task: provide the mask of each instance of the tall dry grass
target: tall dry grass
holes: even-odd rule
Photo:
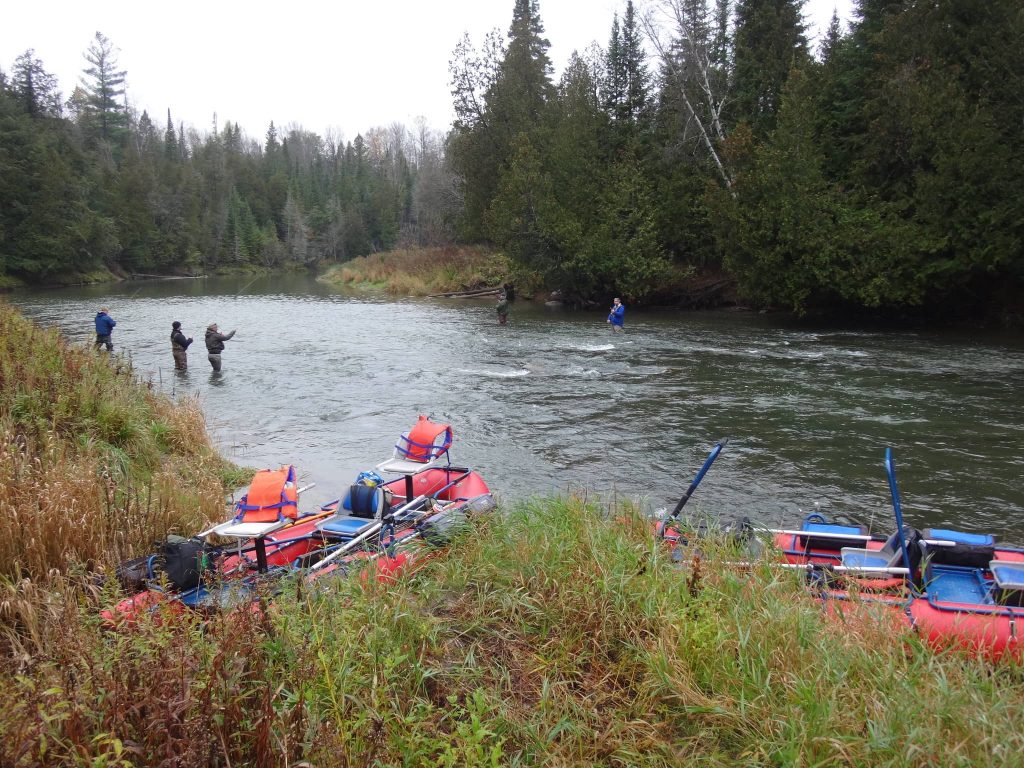
[[[356,258],[327,271],[323,277],[325,281],[346,284],[366,284],[380,286],[393,295],[425,295],[498,286],[512,277],[512,267],[504,255],[479,247],[450,247],[403,249]]]
[[[447,553],[413,575],[387,585],[358,578],[322,583],[314,590],[289,582],[268,609],[217,615],[201,625],[195,616],[148,615],[131,635],[103,636],[92,616],[104,595],[46,606],[46,630],[0,673],[0,764],[285,765],[594,766],[1016,766],[1024,749],[1018,718],[1024,704],[1021,668],[931,652],[889,611],[843,621],[830,619],[793,573],[765,566],[751,573],[737,573],[723,564],[737,556],[724,541],[700,541],[700,565],[675,563],[653,542],[649,522],[627,509],[606,511],[573,499],[538,501],[482,522]]]
[[[190,533],[204,522],[223,515],[224,483],[233,472],[211,447],[201,412],[196,401],[173,402],[137,379],[125,359],[69,345],[56,330],[37,327],[8,306],[0,304],[0,575],[16,581],[24,577],[40,581],[78,566],[92,571],[149,550],[153,542],[171,532]]]

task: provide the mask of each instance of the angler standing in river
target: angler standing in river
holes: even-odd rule
[[[224,341],[231,339],[237,331],[233,330],[227,334],[219,334],[217,323],[213,323],[208,326],[205,336],[205,342],[208,352],[208,359],[214,372],[219,372],[221,369],[221,354],[225,348]]]
[[[619,297],[615,297],[607,321],[612,327],[613,332],[624,332],[624,314],[625,308]]]
[[[112,330],[116,325],[116,321],[108,315],[109,309],[105,307],[101,307],[95,318],[95,329],[96,333],[95,348],[97,351],[104,345],[109,353],[113,351]]]
[[[509,309],[509,301],[505,293],[501,292],[498,297],[499,299],[496,309],[498,321],[500,325],[506,325]]]
[[[174,360],[175,368],[182,371],[187,370],[187,348],[193,342],[193,338],[185,336],[181,330],[181,323],[175,320],[172,324],[172,332],[170,338],[172,345],[172,355]]]

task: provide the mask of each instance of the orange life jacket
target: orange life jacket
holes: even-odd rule
[[[432,422],[427,416],[420,415],[417,422],[409,432],[401,437],[396,447],[403,456],[410,460],[425,463],[447,452],[452,443],[453,437],[450,425]]]
[[[263,469],[256,473],[247,492],[235,506],[238,511],[235,520],[239,522],[271,522],[285,518],[294,519],[298,517],[297,492],[294,466],[288,465],[276,470]]]

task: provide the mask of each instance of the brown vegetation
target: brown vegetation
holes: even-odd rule
[[[383,287],[389,294],[422,296],[438,293],[465,290],[499,285],[510,278],[511,266],[503,255],[481,247],[462,247],[450,246],[441,248],[403,249],[356,258],[329,270],[321,279],[328,282],[352,285],[368,284]]]

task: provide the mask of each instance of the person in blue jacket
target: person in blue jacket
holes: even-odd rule
[[[113,328],[116,326],[116,321],[108,315],[109,309],[106,307],[101,307],[95,318],[95,326],[96,334],[95,349],[98,350],[104,345],[109,353],[113,351],[113,345],[111,336]]]
[[[624,332],[624,314],[625,308],[619,297],[615,297],[607,321],[612,327],[613,332]]]

